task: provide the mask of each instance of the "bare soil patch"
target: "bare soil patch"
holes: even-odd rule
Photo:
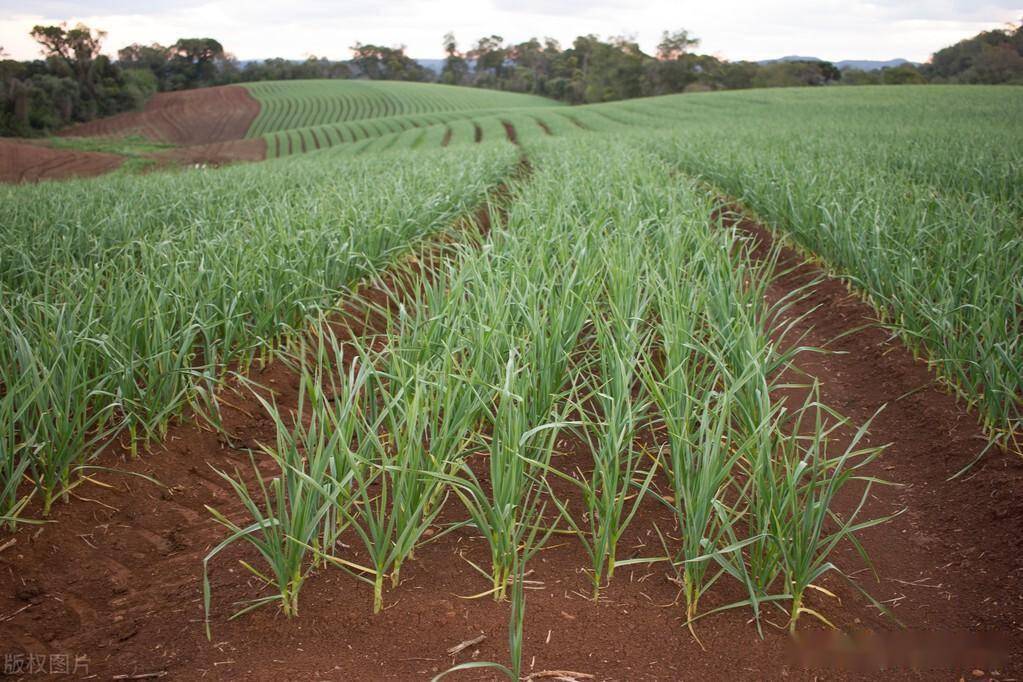
[[[518,137],[517,132],[513,124],[507,121],[501,121],[502,124],[505,130],[506,136],[509,142],[513,144],[518,145]]]
[[[464,559],[486,566],[488,548],[470,529],[453,532],[417,550],[416,560],[403,567],[401,586],[385,594],[387,610],[373,616],[371,589],[334,569],[316,574],[303,589],[299,617],[290,622],[266,607],[231,621],[232,602],[256,597],[260,590],[234,560],[254,560],[250,552],[236,547],[218,559],[213,575],[213,641],[204,639],[200,580],[202,556],[225,535],[203,508],[210,504],[231,515],[240,510],[232,492],[211,468],[249,467],[244,447],[273,441],[273,426],[254,399],[240,392],[224,410],[234,445],[193,423],[175,425],[163,445],[141,460],[108,463],[159,478],[169,491],[127,476],[95,475],[113,488],[85,485],[75,491],[80,498],[55,510],[54,524],[21,530],[0,554],[0,644],[13,653],[75,653],[89,657],[90,672],[102,677],[165,673],[168,679],[427,679],[458,661],[506,659],[508,606],[486,599],[464,600],[490,586]],[[684,628],[677,588],[657,565],[622,567],[598,604],[590,600],[584,555],[575,541],[555,537],[530,565],[543,588],[527,593],[525,671],[576,670],[603,680],[675,679],[1006,679],[1023,675],[1023,603],[1020,578],[1023,567],[1023,467],[1018,459],[994,452],[963,478],[946,481],[984,447],[977,421],[936,384],[929,370],[877,326],[846,336],[829,346],[843,354],[800,354],[797,368],[821,379],[824,400],[860,422],[887,404],[871,428],[871,443],[894,443],[872,472],[904,486],[877,488],[870,505],[876,515],[907,508],[896,520],[862,535],[882,580],[856,575],[876,599],[886,602],[911,631],[959,638],[982,631],[1006,636],[1005,660],[993,667],[976,658],[938,669],[871,671],[801,669],[787,659],[788,635],[768,625],[762,640],[742,609],[712,616],[696,624],[705,651]],[[825,279],[793,310],[808,344],[822,345],[873,320],[872,311],[835,279]],[[844,583],[829,579],[823,585],[841,597],[841,605],[822,595],[811,596],[811,605],[849,630],[895,632],[895,625]],[[659,550],[652,523],[671,528],[660,505],[647,504],[620,545],[628,556],[652,556]],[[772,303],[822,273],[786,250],[782,264],[796,268],[773,284],[767,296]],[[252,377],[275,390],[280,405],[297,403],[297,376],[277,363]],[[724,220],[766,244],[771,236],[765,229],[729,213]],[[567,442],[557,460],[560,466],[584,465],[590,454]],[[708,609],[742,596],[725,586],[712,591],[701,606]],[[452,657],[445,650],[482,635],[486,638]],[[850,549],[837,558],[848,571],[860,567]],[[469,672],[450,679],[496,679],[489,673]],[[808,617],[800,622],[802,633],[824,630]]]
[[[155,94],[142,111],[125,113],[74,126],[58,133],[66,137],[112,137],[138,135],[157,142],[179,145],[175,148],[146,155],[156,161],[156,168],[189,164],[218,165],[243,161],[258,161],[266,158],[266,140],[244,138],[261,105],[242,86],[223,86],[186,91]],[[22,141],[0,140],[0,182],[24,182],[103,174],[120,166],[126,157],[116,154],[50,148]]]
[[[33,182],[43,180],[94,176],[109,172],[119,167],[125,159],[119,155],[96,152],[52,148],[19,140],[3,139],[0,143],[0,182],[7,183]]]
[[[217,166],[235,162],[258,161],[266,159],[267,144],[265,139],[261,138],[228,141],[174,148],[152,155],[161,166],[165,165],[196,164]]]
[[[245,87],[238,86],[222,86],[185,91],[158,93],[151,98],[142,111],[125,113],[74,126],[63,131],[60,135],[82,137],[103,136],[140,135],[155,141],[187,146],[209,144],[244,138],[252,122],[259,113],[260,106]]]

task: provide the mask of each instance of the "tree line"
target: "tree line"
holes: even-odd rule
[[[35,26],[30,33],[43,50],[43,59],[22,62],[6,59],[0,46],[0,135],[27,136],[46,134],[67,125],[138,108],[155,92],[268,80],[315,79],[362,79],[434,82],[535,94],[575,104],[591,103],[684,92],[769,87],[816,86],[842,84],[977,83],[1023,84],[1023,26],[987,31],[936,52],[929,63],[919,66],[908,64],[876,71],[840,70],[827,61],[732,62],[696,52],[699,40],[684,30],[664,32],[654,54],[645,54],[634,40],[622,36],[603,40],[593,35],[579,36],[567,48],[549,38],[510,43],[498,35],[484,36],[463,51],[451,32],[442,38],[445,57],[438,72],[409,57],[403,47],[356,43],[350,60],[338,61],[312,56],[303,61],[276,58],[241,63],[230,54],[213,38],[183,38],[169,46],[132,44],[117,51],[116,60],[100,53],[105,33],[85,26]]]

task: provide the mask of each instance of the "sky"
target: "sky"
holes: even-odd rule
[[[0,0],[0,45],[15,59],[38,58],[40,50],[27,34],[35,24],[82,23],[108,32],[104,50],[110,53],[133,42],[171,44],[181,37],[214,37],[240,60],[271,57],[302,58],[313,55],[346,60],[355,41],[407,47],[407,54],[419,58],[442,57],[442,35],[453,30],[464,51],[478,38],[495,33],[512,42],[549,36],[568,46],[576,35],[630,36],[647,52],[653,52],[663,30],[686,29],[702,41],[697,51],[730,60],[775,58],[787,55],[812,56],[830,60],[903,58],[924,62],[935,50],[972,35],[1023,18],[1023,0],[611,0],[434,0],[428,3],[405,0],[295,0],[271,2],[253,0]]]

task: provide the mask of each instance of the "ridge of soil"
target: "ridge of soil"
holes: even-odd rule
[[[120,155],[97,152],[53,148],[25,141],[6,139],[0,139],[0,183],[17,183],[74,177],[90,177],[116,170],[126,159]]]
[[[240,508],[227,484],[210,469],[249,468],[248,455],[195,423],[175,424],[156,454],[122,464],[123,469],[154,476],[170,487],[167,492],[133,477],[96,474],[109,488],[85,484],[74,492],[79,499],[55,509],[53,525],[23,529],[0,545],[0,645],[12,653],[68,653],[88,656],[90,672],[98,676],[164,674],[170,679],[427,679],[455,663],[474,659],[506,662],[508,604],[459,598],[490,587],[465,559],[485,566],[489,556],[484,542],[466,527],[423,546],[403,568],[401,586],[385,593],[386,611],[374,617],[368,587],[332,568],[313,575],[302,590],[299,617],[290,621],[266,607],[229,621],[234,602],[257,597],[261,590],[235,560],[255,558],[252,551],[237,546],[220,555],[213,569],[213,642],[204,639],[200,580],[202,556],[225,535],[203,507],[211,504],[232,517]],[[860,535],[881,576],[880,583],[858,573],[861,583],[913,631],[944,633],[952,639],[979,632],[1000,633],[1008,639],[997,667],[973,657],[937,670],[890,669],[884,679],[1005,679],[1023,674],[1023,532],[1023,464],[1005,453],[990,453],[960,480],[946,481],[985,446],[975,418],[939,387],[926,367],[876,325],[829,343],[838,354],[799,354],[796,368],[820,379],[823,400],[860,423],[887,404],[870,428],[871,444],[893,443],[871,472],[903,487],[875,487],[867,514],[905,513]],[[878,679],[881,672],[798,668],[788,659],[789,637],[769,624],[760,640],[745,610],[729,610],[696,623],[703,649],[683,626],[677,586],[665,579],[663,567],[638,565],[620,568],[599,602],[590,601],[583,553],[576,542],[556,536],[530,565],[543,588],[527,592],[524,671],[577,670],[604,680],[671,679]],[[835,279],[823,279],[788,314],[804,315],[791,336],[807,333],[802,344],[820,346],[875,319],[870,309]],[[810,595],[810,605],[847,629],[893,632],[894,624],[847,584],[830,577],[821,584],[841,598],[841,605],[822,595]],[[273,441],[273,424],[252,397],[239,393],[225,407],[225,420],[240,448]],[[672,531],[661,505],[645,504],[620,545],[620,558],[650,556],[661,552],[651,525]],[[785,249],[780,266],[794,268],[769,286],[769,304],[823,273]],[[275,390],[280,406],[296,404],[298,376],[277,362],[252,377]],[[758,240],[761,257],[772,240],[769,230],[727,211],[722,222]],[[706,609],[743,597],[723,582],[700,605]],[[589,459],[587,451],[562,442],[565,466]],[[835,558],[848,572],[860,567],[847,547]],[[452,657],[445,650],[483,634],[485,639]],[[490,672],[466,671],[451,679],[496,679]],[[817,634],[824,628],[805,616],[799,630]]]

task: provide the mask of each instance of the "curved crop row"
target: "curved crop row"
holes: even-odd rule
[[[369,119],[455,111],[545,106],[557,106],[554,102],[536,96],[432,84],[375,81],[329,80],[254,83],[246,86],[262,107],[248,132],[248,137],[256,137],[278,131]]]
[[[507,140],[507,133],[503,123],[508,121],[525,138],[571,134],[580,130],[557,113],[544,108],[510,109],[505,113],[498,109],[471,110],[400,116],[344,122],[267,133],[263,136],[267,143],[267,156],[273,158],[342,146],[359,153],[382,151],[392,149],[412,149]]]

